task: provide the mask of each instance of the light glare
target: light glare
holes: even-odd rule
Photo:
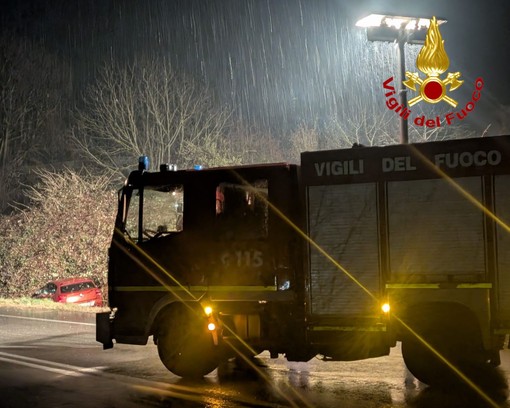
[[[373,14],[370,15],[365,17],[357,21],[356,26],[361,27],[376,27],[381,25],[382,18],[384,17],[383,15]]]
[[[390,307],[389,303],[384,303],[382,306],[382,310],[384,313],[388,313],[390,311]]]
[[[418,30],[429,27],[431,19],[429,18],[417,17],[395,16],[376,14],[371,14],[365,17],[364,17],[356,22],[356,26],[365,28],[372,27],[389,27],[399,29],[403,26],[407,30]],[[441,24],[446,22],[446,20],[437,18],[437,23]]]

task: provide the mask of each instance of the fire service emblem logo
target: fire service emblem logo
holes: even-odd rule
[[[407,121],[412,113],[409,108],[422,101],[432,104],[436,104],[443,101],[455,109],[459,103],[447,93],[454,91],[463,85],[460,72],[448,73],[444,79],[440,77],[449,68],[449,59],[444,47],[444,41],[441,36],[436,18],[432,17],[428,28],[424,45],[417,56],[416,65],[419,71],[426,75],[422,79],[419,74],[415,72],[406,71],[403,85],[410,90],[419,93],[408,101],[407,106],[403,106],[395,97],[397,92],[392,84],[395,78],[391,77],[384,81],[383,86],[385,93],[387,108],[393,111]],[[414,125],[432,128],[450,125],[463,120],[475,107],[477,102],[480,98],[484,82],[482,78],[478,77],[475,82],[471,98],[461,109],[431,118],[424,115],[418,116],[413,119]],[[405,87],[400,92],[406,92]]]
[[[417,73],[412,73],[408,71],[405,73],[407,80],[403,82],[406,87],[416,92],[416,86],[419,85],[419,95],[409,100],[408,104],[411,107],[422,100],[433,104],[441,101],[445,101],[453,107],[457,106],[458,102],[446,94],[448,85],[450,86],[448,91],[453,91],[461,86],[464,81],[460,79],[460,72],[448,73],[446,79],[441,79],[440,75],[444,73],[448,68],[449,64],[449,59],[444,48],[444,41],[441,36],[437,22],[435,17],[433,17],[427,32],[424,45],[419,53],[416,61],[416,65],[419,70],[427,76],[423,81]]]

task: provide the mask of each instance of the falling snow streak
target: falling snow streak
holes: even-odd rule
[[[49,48],[68,57],[72,64],[75,92],[80,93],[86,85],[94,81],[98,67],[105,63],[118,62],[125,63],[151,55],[168,58],[175,69],[192,75],[215,92],[222,102],[229,104],[242,121],[263,130],[286,133],[302,123],[322,123],[332,118],[343,120],[361,109],[384,110],[380,90],[383,80],[398,73],[396,49],[388,44],[368,43],[363,31],[354,27],[354,21],[347,19],[343,5],[348,2],[335,0],[308,1],[302,0],[92,0],[85,3],[54,0],[52,4],[42,2],[42,10],[38,10],[24,28],[25,32],[43,39]],[[408,54],[409,63],[414,64],[418,47],[410,47]]]

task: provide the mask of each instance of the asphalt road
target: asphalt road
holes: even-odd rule
[[[271,360],[268,354],[259,355],[260,369],[247,372],[227,364],[199,381],[182,380],[168,372],[160,362],[154,345],[140,346],[117,345],[111,350],[104,351],[95,340],[94,315],[82,313],[76,314],[37,311],[23,312],[0,308],[0,407],[43,407],[109,407],[185,407],[229,408],[234,407],[282,407],[367,408],[376,407],[453,408],[510,407],[507,397],[507,377],[510,373],[510,351],[503,351],[503,365],[498,370],[484,370],[475,381],[481,385],[481,391],[476,392],[466,386],[458,389],[436,390],[426,387],[407,373],[398,347],[387,357],[351,362],[323,362],[316,358],[307,363],[290,363],[282,358]]]

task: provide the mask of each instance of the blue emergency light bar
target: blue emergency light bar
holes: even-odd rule
[[[148,170],[149,168],[149,164],[150,164],[148,156],[144,155],[139,157],[138,165],[138,169],[141,171]]]

